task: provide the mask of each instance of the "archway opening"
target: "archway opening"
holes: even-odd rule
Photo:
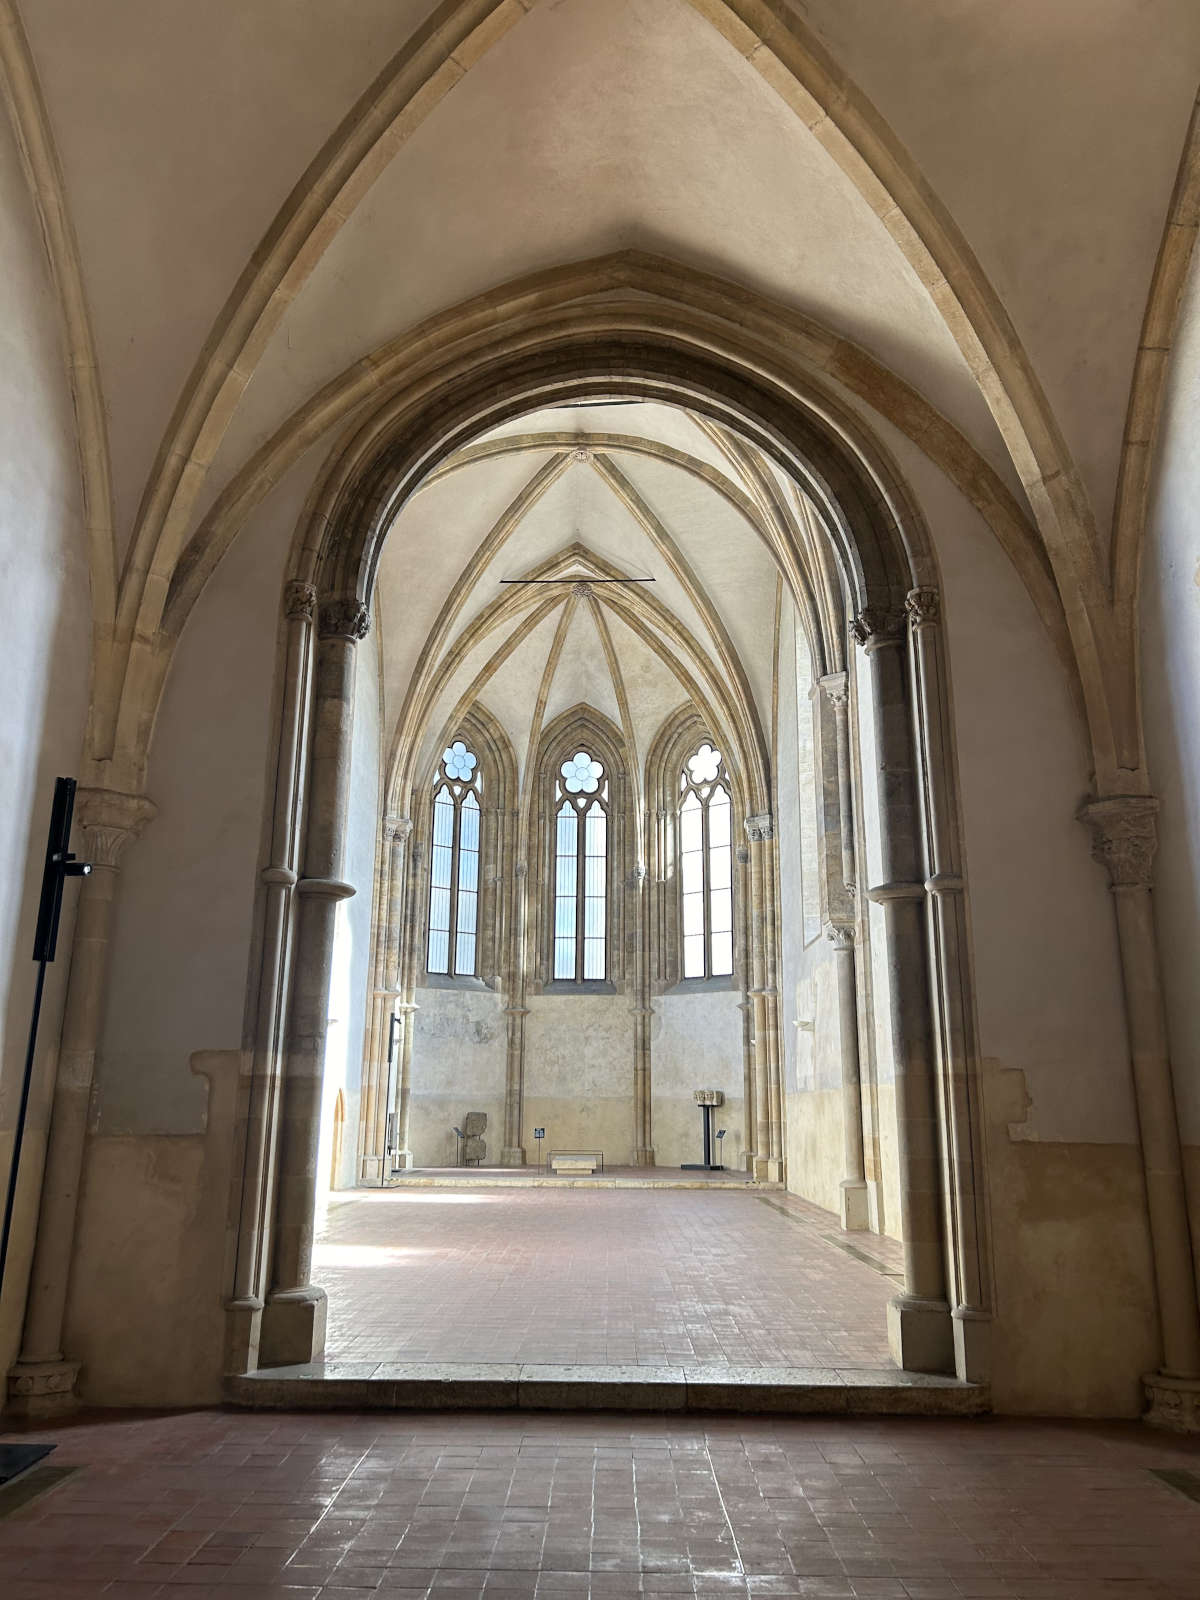
[[[467,438],[439,460],[392,515],[372,568],[372,634],[357,650],[347,840],[375,838],[374,892],[338,908],[370,948],[362,1014],[356,1192],[338,1200],[317,1250],[314,1278],[331,1292],[330,1357],[522,1361],[714,1360],[735,1365],[874,1369],[888,1363],[885,1306],[902,1279],[903,1200],[890,1000],[893,942],[925,937],[919,918],[900,932],[858,886],[889,881],[892,841],[870,778],[879,765],[875,717],[903,721],[903,707],[881,707],[871,661],[847,642],[864,587],[807,486],[730,423],[661,397],[604,393],[525,410]],[[496,1315],[467,1329],[455,1308],[487,1291]],[[636,1261],[634,1281],[613,1269],[614,1254]],[[912,741],[906,723],[887,735],[897,749]]]

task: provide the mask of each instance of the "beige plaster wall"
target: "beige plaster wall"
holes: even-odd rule
[[[190,1063],[202,1096],[203,1112],[196,1132],[185,1134],[99,1135],[89,1140],[64,1337],[64,1347],[83,1361],[78,1388],[83,1400],[102,1405],[179,1406],[219,1403],[221,1392],[228,1207],[239,1052],[200,1052]]]
[[[88,692],[90,633],[87,555],[82,528],[78,460],[57,303],[35,217],[8,122],[0,116],[0,652],[3,692],[0,696],[0,1186],[7,1187],[36,972],[31,955],[54,778],[77,775]],[[0,1361],[6,1369],[18,1345],[67,968],[77,887],[67,886],[58,962],[49,970],[5,1295],[0,1307]]]
[[[627,995],[545,993],[528,998],[524,1090],[524,1146],[531,1157],[534,1151],[533,1126],[545,1126],[546,1155],[556,1149],[600,1149],[609,1165],[631,1165],[633,1158],[633,1090],[634,1056],[631,1002]]]
[[[1168,370],[1157,476],[1141,572],[1141,675],[1147,751],[1152,788],[1161,801],[1154,895],[1167,1007],[1169,1038],[1183,1139],[1190,1147],[1193,1242],[1200,1246],[1200,913],[1200,273],[1194,260]]]
[[[468,1111],[483,1111],[489,1116],[485,1136],[488,1164],[498,1164],[504,1141],[503,1121],[506,1060],[506,1027],[500,996],[483,987],[446,989],[417,988],[411,1073],[412,1096],[410,1114],[409,1144],[416,1166],[446,1166],[454,1164],[458,1145],[452,1130]]]
[[[293,525],[293,494],[279,491],[237,541],[199,598],[174,654],[151,751],[146,789],[159,814],[123,857],[104,1027],[97,1063],[99,1127],[107,1135],[196,1133],[204,1116],[204,1086],[187,1069],[193,1051],[242,1047],[247,983],[268,777],[273,784],[272,701],[276,669],[279,598]]]
[[[697,1088],[717,1088],[725,1094],[725,1104],[713,1112],[713,1132],[722,1127],[728,1130],[721,1159],[729,1166],[736,1166],[744,1140],[744,1075],[740,991],[728,989],[696,993],[668,993],[654,998],[651,1031],[652,1138],[657,1166],[674,1166],[703,1160],[702,1116],[692,1096]]]

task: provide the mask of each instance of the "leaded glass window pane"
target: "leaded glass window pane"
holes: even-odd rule
[[[733,942],[732,808],[728,777],[720,750],[706,742],[683,764],[679,818],[679,876],[681,900],[682,976],[689,979],[732,975],[733,968]]]
[[[609,786],[604,764],[582,748],[558,767],[556,796],[552,975],[557,981],[602,981],[607,975],[608,819],[606,808]]]
[[[480,831],[481,815],[478,795],[481,787],[478,759],[463,740],[454,741],[442,754],[433,808],[430,856],[430,884],[427,971],[447,975],[452,969],[455,976],[475,976],[477,963]]]

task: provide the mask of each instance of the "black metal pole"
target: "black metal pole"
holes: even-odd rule
[[[4,1280],[15,1202],[21,1154],[32,1080],[37,1037],[47,963],[43,959],[38,965],[31,1024],[27,1047],[22,1088],[15,1131],[7,1189],[2,1232],[0,1236],[0,1286]]]
[[[712,1164],[711,1141],[711,1128],[712,1106],[705,1103],[702,1107],[704,1132],[703,1145],[703,1159],[705,1168],[710,1168]]]
[[[57,778],[48,837],[33,954],[38,967],[30,1028],[7,1189],[2,1229],[0,1233],[0,1292],[2,1296],[19,1175],[19,1168],[30,1096],[47,964],[55,959],[64,880],[69,876],[85,876],[91,873],[91,865],[78,862],[68,849],[70,838],[76,784],[74,779]]]

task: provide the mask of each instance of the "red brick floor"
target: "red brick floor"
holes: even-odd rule
[[[476,1600],[592,1600],[801,1596],[917,1600],[1193,1600],[1200,1594],[1200,1507],[1152,1475],[1152,1468],[1200,1470],[1196,1443],[1156,1435],[1138,1425],[882,1419],[707,1420],[494,1415],[316,1416],[198,1412],[162,1418],[95,1418],[24,1434],[57,1442],[54,1465],[81,1469],[46,1496],[0,1520],[0,1594],[7,1600],[251,1600],[255,1597]]]
[[[900,1250],[890,1239],[841,1232],[833,1215],[780,1193],[697,1190],[494,1188],[357,1191],[332,1202],[316,1252],[314,1276],[330,1295],[327,1359],[570,1364],[715,1364],[836,1368],[888,1366],[884,1306],[895,1290]]]

